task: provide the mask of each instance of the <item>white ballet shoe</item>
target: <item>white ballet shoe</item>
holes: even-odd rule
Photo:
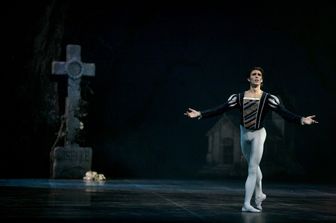
[[[257,213],[261,212],[261,211],[257,209],[252,206],[251,205],[247,206],[244,205],[242,208],[242,212],[248,212]]]
[[[261,194],[260,196],[255,198],[255,202],[256,206],[257,209],[262,210],[262,206],[261,206],[263,201],[266,199],[266,194]]]

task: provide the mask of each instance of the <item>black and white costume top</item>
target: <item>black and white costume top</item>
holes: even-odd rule
[[[209,110],[200,111],[201,115],[199,118],[204,118],[213,117],[235,108],[239,109],[241,114],[240,123],[243,126],[247,129],[253,130],[257,130],[264,127],[264,121],[266,114],[270,111],[274,111],[286,120],[293,123],[302,124],[302,116],[296,114],[288,110],[283,106],[278,97],[267,92],[263,92],[261,98],[254,98],[244,97],[244,93],[240,93],[231,95],[226,102],[214,108],[208,109]]]

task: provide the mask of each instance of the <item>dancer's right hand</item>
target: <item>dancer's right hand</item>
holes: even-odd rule
[[[183,114],[189,117],[190,118],[195,118],[200,116],[201,114],[200,112],[194,109],[190,108],[188,108],[188,110]]]

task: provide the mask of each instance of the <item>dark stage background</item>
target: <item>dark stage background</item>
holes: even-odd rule
[[[82,46],[82,61],[96,64],[96,76],[82,81],[83,98],[88,101],[88,118],[84,120],[83,145],[93,147],[93,169],[104,174],[109,178],[194,178],[205,163],[207,144],[206,132],[215,124],[218,118],[203,120],[189,120],[183,114],[187,108],[205,109],[222,103],[230,94],[244,91],[249,86],[244,76],[251,66],[263,66],[266,72],[264,90],[280,96],[288,109],[302,115],[317,114],[318,125],[302,127],[287,123],[286,128],[293,133],[294,152],[289,155],[304,168],[304,175],[298,178],[294,175],[270,176],[274,179],[303,180],[322,182],[335,182],[335,137],[333,133],[335,124],[335,53],[336,25],[335,8],[327,5],[292,7],[270,5],[254,6],[220,4],[150,4],[126,2],[117,4],[112,1],[109,5],[96,2],[86,3],[82,2],[46,1],[42,3],[13,3],[4,6],[3,47],[4,64],[3,79],[2,122],[3,134],[0,163],[2,178],[49,178],[49,151],[55,140],[64,106],[65,79],[51,77],[51,61],[65,59],[65,48],[67,44],[78,44]]]

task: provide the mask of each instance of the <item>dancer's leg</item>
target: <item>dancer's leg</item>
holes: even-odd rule
[[[241,150],[243,155],[247,162],[248,163],[249,163],[250,157],[251,146],[251,142],[250,142],[242,137],[241,140]]]
[[[257,212],[261,212],[260,211],[251,206],[250,202],[253,194],[256,187],[258,171],[260,162],[262,157],[263,149],[263,144],[265,140],[266,134],[265,130],[263,129],[252,132],[249,131],[244,133],[244,129],[242,129],[241,142],[242,151],[244,156],[247,160],[248,164],[248,176],[245,185],[245,194],[244,203],[242,211]]]
[[[257,173],[256,185],[255,190],[255,195],[256,197],[260,197],[261,194],[263,194],[262,189],[262,173],[260,167],[261,166],[258,166]]]
[[[263,193],[262,188],[262,173],[260,167],[260,166],[258,163],[256,179],[255,194],[255,199],[256,207],[261,210],[262,210],[261,203],[262,205],[262,201],[266,199],[266,195]],[[265,129],[261,129],[260,135],[255,137],[252,144],[254,148],[259,148],[260,154],[260,161],[263,153],[264,144],[266,137],[266,133]]]
[[[241,145],[241,149],[242,153],[248,164],[248,166],[250,161],[251,145],[251,141],[249,140],[249,136],[247,130],[241,126],[241,139],[240,143]],[[249,196],[246,195],[250,193],[251,193],[251,190],[248,181],[249,183],[249,179],[248,177],[245,183],[245,195],[244,204],[242,208],[242,211],[256,212],[260,212],[259,210],[254,208],[250,203],[250,200],[247,200]],[[253,194],[253,190],[252,189],[252,194]]]
[[[257,177],[255,192],[255,200],[256,208],[260,210],[262,210],[262,205],[261,207],[262,202],[266,199],[266,194],[263,193],[262,188],[262,173],[259,166],[258,168]]]

